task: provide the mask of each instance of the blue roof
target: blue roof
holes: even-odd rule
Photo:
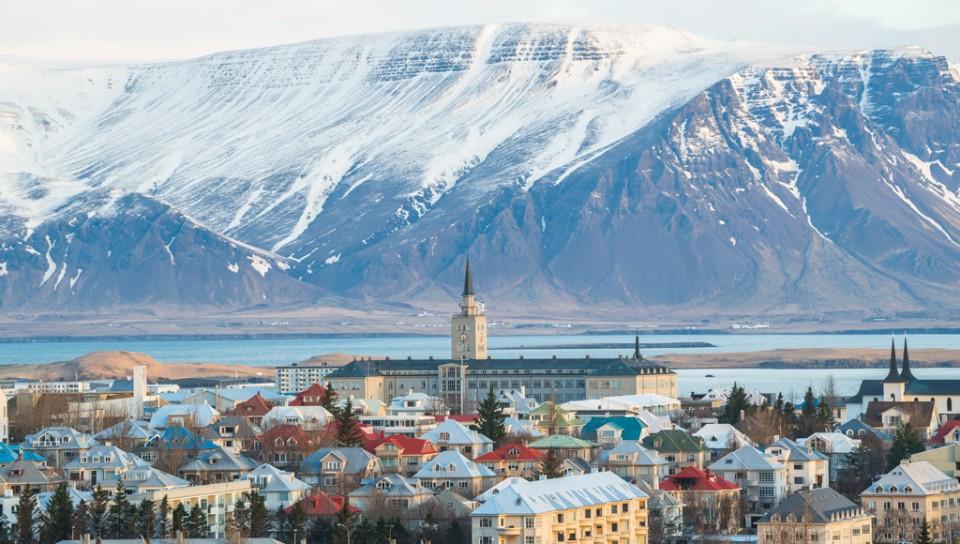
[[[166,428],[158,440],[160,445],[165,448],[174,449],[216,449],[218,446],[208,439],[204,439],[196,435],[182,426],[174,426]]]
[[[5,465],[16,461],[19,457],[21,450],[20,445],[9,445],[0,443],[0,465]],[[22,454],[25,460],[41,462],[46,460],[42,456],[32,451],[26,451]]]
[[[644,423],[639,419],[635,417],[623,416],[609,416],[605,417],[593,417],[585,424],[581,431],[581,436],[586,439],[596,441],[597,439],[597,429],[602,426],[609,423],[615,425],[623,430],[621,440],[637,441],[641,439],[642,432],[645,427]]]

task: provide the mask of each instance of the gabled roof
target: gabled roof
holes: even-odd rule
[[[44,462],[46,458],[32,451],[25,451],[18,445],[11,446],[0,442],[0,465],[7,465],[19,459],[22,452],[23,459],[30,461]]]
[[[891,441],[892,439],[889,433],[872,428],[859,419],[851,419],[839,426],[838,431],[846,435],[851,438],[857,439],[861,438],[864,434],[871,434],[883,441]]]
[[[130,418],[119,422],[105,429],[94,435],[94,439],[99,441],[114,440],[118,438],[123,438],[146,441],[160,435],[158,431],[151,429],[146,421]]]
[[[440,453],[424,465],[413,477],[420,479],[447,478],[453,479],[468,478],[495,477],[495,473],[485,466],[468,459],[456,450],[447,450]]]
[[[477,462],[521,461],[540,461],[545,455],[545,453],[536,449],[529,448],[521,444],[508,444],[473,459]]]
[[[274,406],[264,398],[259,391],[253,396],[246,400],[236,403],[233,408],[225,412],[224,415],[248,417],[261,417],[268,413]]]
[[[752,446],[744,446],[727,454],[719,459],[710,466],[710,471],[719,472],[737,470],[762,470],[766,471],[783,469],[783,466],[775,460],[766,456],[763,452]]]
[[[818,440],[829,446],[829,451],[824,451],[824,453],[841,454],[849,453],[855,449],[860,445],[860,439],[852,438],[843,433],[837,432],[819,432],[806,437],[797,439],[798,444],[805,447],[809,442]]]
[[[262,443],[273,443],[278,437],[285,442],[292,438],[300,445],[308,444],[312,441],[312,436],[300,426],[293,424],[280,424],[270,427],[255,438]]]
[[[204,449],[214,449],[218,447],[210,440],[200,436],[181,426],[166,427],[163,432],[153,443],[158,446],[165,449],[187,450]]]
[[[437,453],[437,451],[433,444],[427,440],[408,437],[400,435],[395,435],[385,438],[379,445],[378,443],[374,450],[384,444],[391,444],[395,447],[400,450],[400,455],[406,456],[419,455],[427,455]]]
[[[54,443],[58,449],[81,449],[88,448],[96,444],[96,443],[90,435],[77,431],[71,427],[49,427],[42,429],[36,433],[32,434],[26,436],[22,444],[25,448],[47,448],[51,446],[41,445],[40,442],[47,442]],[[38,442],[38,446],[32,446],[34,441]]]
[[[601,451],[599,458],[600,464],[608,464],[612,462],[628,462],[633,465],[638,466],[651,466],[668,464],[668,462],[660,457],[657,451],[645,448],[637,441],[622,441],[609,450]]]
[[[527,435],[536,438],[545,436],[545,433],[537,429],[533,422],[526,420],[520,420],[512,416],[509,416],[504,419],[503,424],[508,435],[515,436],[522,436]]]
[[[874,427],[883,427],[882,414],[888,410],[895,409],[909,415],[909,420],[912,425],[922,428],[930,426],[933,422],[935,417],[935,403],[930,401],[872,401],[868,403],[866,412],[863,416],[864,423]]]
[[[673,370],[644,359],[622,358],[593,358],[589,359],[573,358],[479,359],[470,361],[470,369],[483,370],[511,370],[522,367],[533,368],[568,369],[577,371],[584,370],[586,375],[607,376],[628,376],[652,374],[674,374]],[[353,361],[330,373],[328,378],[351,378],[394,375],[399,372],[419,371],[436,372],[441,365],[459,364],[458,360],[448,359],[408,360],[398,359],[383,359],[379,360],[361,360]]]
[[[290,423],[304,424],[309,423],[320,425],[325,425],[333,420],[332,414],[321,406],[275,406],[263,416],[262,426],[266,428],[277,424]]]
[[[329,516],[334,516],[342,510],[344,502],[344,497],[339,495],[331,495],[321,491],[317,491],[303,498],[299,503],[308,517]],[[351,505],[347,508],[354,513],[360,513],[359,509]],[[292,511],[293,506],[289,506],[286,511]]]
[[[196,458],[179,468],[178,472],[186,473],[212,471],[216,472],[223,471],[236,472],[234,471],[244,472],[252,470],[257,466],[255,461],[245,456],[220,448],[212,450],[208,450],[201,453]]]
[[[791,514],[798,521],[805,521],[809,523],[822,524],[831,523],[838,514],[848,514],[850,518],[864,514],[861,508],[833,489],[829,488],[807,489],[801,490],[787,497],[760,521],[769,522],[775,516],[782,520]]]
[[[560,449],[574,449],[591,448],[597,445],[592,442],[568,435],[550,435],[535,441],[530,444],[530,448],[543,449],[557,448]]]
[[[333,455],[341,459],[344,464],[344,472],[348,474],[360,474],[366,471],[367,467],[372,460],[377,459],[374,455],[362,448],[356,447],[327,447],[316,450],[312,453],[302,462],[300,470],[301,474],[320,474],[320,464],[327,455]]]
[[[20,459],[8,465],[0,468],[0,482],[25,485],[26,484],[40,486],[61,480],[55,471],[46,467],[45,463]]]
[[[108,468],[127,469],[149,465],[146,461],[113,445],[96,445],[65,464],[63,468],[67,470],[94,469]]]
[[[712,473],[709,469],[702,470],[695,467],[689,466],[668,477],[661,482],[660,488],[667,491],[679,491],[683,490],[704,491],[717,491],[736,490],[740,489],[738,485],[716,474]]]
[[[946,437],[958,429],[960,429],[960,420],[948,420],[941,425],[937,430],[935,434],[928,442],[935,445],[944,445]]]
[[[151,417],[149,426],[155,429],[169,427],[168,419],[175,416],[191,417],[195,425],[205,427],[217,419],[220,415],[218,411],[205,402],[198,404],[170,404],[160,407]]]
[[[682,430],[666,430],[651,435],[644,438],[642,442],[645,447],[653,449],[659,452],[676,452],[695,453],[707,451],[707,448],[700,437],[694,437]]]
[[[148,466],[146,467],[139,467],[123,472],[118,475],[111,475],[104,479],[101,485],[105,489],[112,489],[116,487],[118,480],[123,482],[124,486],[130,488],[135,488],[143,490],[150,489],[171,489],[190,486],[190,482],[162,471],[153,467]]]
[[[928,462],[924,461],[903,462],[869,486],[861,495],[876,495],[886,493],[902,495],[918,495],[918,496],[960,491],[960,483],[955,479],[945,474]]]
[[[375,495],[382,495],[388,497],[415,497],[419,496],[432,495],[432,491],[420,486],[419,482],[415,479],[405,477],[399,474],[392,473],[388,473],[372,479],[366,482],[360,487],[349,493],[348,497],[367,497]]]
[[[493,444],[492,440],[479,432],[470,429],[460,422],[453,419],[447,419],[432,429],[422,434],[419,438],[427,440],[436,445],[442,444],[463,445],[486,444]],[[445,432],[447,439],[440,439]]]
[[[263,464],[241,476],[241,479],[251,480],[253,487],[257,489],[262,493],[285,493],[309,490],[311,486],[295,477],[294,473],[281,470],[269,464]]]
[[[239,415],[229,415],[224,417],[207,427],[216,436],[223,437],[224,433],[220,431],[226,427],[233,427],[234,431],[231,433],[231,437],[246,440],[252,439],[259,435],[263,432],[260,427],[250,421],[247,417]]]
[[[321,399],[324,399],[326,395],[326,388],[319,384],[312,384],[306,389],[298,393],[294,399],[287,405],[292,406],[314,406],[321,405]]]
[[[78,506],[80,502],[84,502],[88,504],[92,502],[93,498],[92,492],[86,491],[81,491],[71,486],[67,486],[67,493],[74,507]],[[52,498],[55,493],[54,491],[47,491],[36,494],[38,509],[42,512],[47,512]]]
[[[626,416],[602,416],[592,418],[585,424],[581,431],[581,435],[592,440],[597,440],[597,432],[599,428],[607,425],[611,425],[623,431],[619,439],[633,441],[640,440],[642,433],[646,426],[639,418]]]
[[[524,515],[546,513],[550,511],[593,506],[612,501],[620,501],[648,497],[643,491],[610,472],[601,472],[560,478],[530,481],[516,482],[503,489],[472,512],[471,516],[516,515]]]
[[[801,445],[789,439],[784,437],[770,444],[764,451],[772,453],[777,448],[784,452],[784,459],[789,462],[800,462],[821,461],[830,459],[826,455],[805,445]]]
[[[749,445],[754,446],[757,444],[732,425],[719,423],[708,423],[692,435],[702,438],[706,446],[711,449],[720,449],[724,450]]]

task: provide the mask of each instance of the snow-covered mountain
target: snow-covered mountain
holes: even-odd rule
[[[960,304],[941,293],[960,284],[960,112],[957,78],[943,58],[918,50],[814,54],[737,42],[714,42],[666,27],[583,28],[512,24],[333,39],[156,64],[82,67],[0,60],[0,291],[3,308],[84,308],[142,303],[223,307],[303,303],[325,296],[382,297],[403,302],[436,300],[453,290],[465,255],[472,254],[487,297],[510,308],[588,307],[631,313],[638,305],[700,312],[791,313],[914,311],[951,312]]]

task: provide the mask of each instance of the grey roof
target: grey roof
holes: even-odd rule
[[[243,479],[250,480],[252,485],[262,493],[283,493],[300,490],[309,490],[311,486],[295,477],[294,473],[281,470],[269,464],[263,464],[242,476]]]
[[[92,492],[86,491],[81,491],[71,486],[67,486],[67,492],[75,508],[81,501],[89,504],[93,500]],[[51,491],[37,493],[37,501],[39,509],[44,512],[48,511],[49,504],[55,492]]]
[[[458,421],[448,418],[432,429],[422,434],[419,438],[430,442],[435,445],[445,444],[456,445],[494,444],[492,440],[484,435],[467,427]],[[448,437],[445,441],[440,438],[441,433],[446,433]]]
[[[790,462],[803,462],[810,461],[829,460],[828,456],[814,449],[799,444],[787,438],[782,438],[770,444],[767,448],[768,451],[771,447],[778,447],[788,452],[786,459]]]
[[[221,436],[221,428],[233,426],[238,429],[233,433],[233,437],[241,439],[252,439],[259,435],[263,432],[261,428],[253,423],[248,418],[241,416],[224,416],[215,422],[210,424],[207,428],[217,437]]]
[[[562,464],[571,470],[574,470],[583,474],[591,473],[592,468],[589,462],[579,457],[570,457],[564,459]]]
[[[105,478],[101,485],[106,489],[114,489],[117,485],[118,481],[123,483],[124,487],[131,488],[135,488],[139,490],[152,489],[170,489],[189,486],[190,482],[150,466],[140,467],[116,475],[112,475]]]
[[[776,470],[784,467],[774,460],[769,458],[756,448],[751,446],[744,446],[727,454],[719,459],[709,467],[711,471],[720,472],[735,470]]]
[[[211,538],[185,538],[181,541],[177,539],[151,539],[151,544],[177,544],[181,542],[184,544],[223,544],[226,540]],[[104,539],[96,541],[102,544],[143,544],[143,539]],[[244,544],[284,544],[283,542],[270,538],[243,538]],[[62,540],[57,544],[82,544],[82,540]]]
[[[407,478],[401,475],[390,473],[367,481],[360,487],[349,493],[349,497],[367,497],[379,494],[389,497],[412,497],[426,495],[433,495],[432,491],[426,489],[420,486],[418,480],[411,478]]]
[[[643,447],[639,441],[621,441],[609,450],[601,451],[599,455],[599,462],[602,464],[610,463],[611,459],[615,462],[628,462],[632,465],[641,466],[645,466],[664,465],[669,463],[666,460],[660,457],[657,451]],[[621,455],[624,459],[618,459]]]
[[[634,484],[650,497],[649,502],[649,508],[652,510],[662,510],[670,508],[678,508],[683,506],[683,501],[677,496],[670,492],[655,488],[649,483],[642,479],[638,479]]]
[[[413,477],[420,479],[431,479],[435,478],[456,479],[470,479],[484,477],[495,477],[496,475],[493,471],[484,465],[476,463],[465,457],[459,452],[455,450],[447,450],[440,453],[424,465]]]
[[[92,447],[88,450],[64,465],[64,469],[70,470],[85,469],[96,469],[113,468],[128,469],[140,466],[148,466],[148,463],[134,454],[126,452],[118,447],[111,445],[98,445]]]
[[[150,428],[148,422],[131,418],[117,423],[97,433],[94,438],[99,441],[104,441],[119,438],[127,438],[137,440],[149,440],[159,435],[160,433]]]
[[[866,434],[871,434],[883,441],[891,441],[892,437],[889,433],[872,428],[860,419],[851,419],[841,425],[838,430],[849,437],[857,439]]]
[[[647,497],[643,491],[610,472],[600,472],[559,478],[531,481],[519,481],[502,489],[500,493],[494,495],[472,512],[471,516],[486,516],[506,514],[520,515],[545,513],[550,511],[598,505],[607,502]]]
[[[841,514],[857,516],[862,513],[861,508],[831,488],[820,488],[811,490],[802,490],[787,497],[760,521],[769,522],[772,516],[777,515],[782,519],[791,513],[797,521],[801,521],[805,518],[812,523],[830,523],[834,515]]]
[[[625,357],[623,358],[591,358],[491,359],[470,360],[469,366],[471,370],[513,370],[517,369],[584,370],[583,375],[628,375],[651,374],[675,374],[670,369],[647,360]],[[327,378],[353,378],[386,375],[399,372],[420,371],[435,373],[439,366],[446,364],[459,364],[458,360],[442,358],[438,359],[417,360],[409,359],[359,360],[349,363],[329,374]]]
[[[252,470],[257,466],[255,460],[222,448],[211,450],[203,452],[194,459],[181,467],[178,471],[182,473],[193,472],[216,471],[237,471],[244,472]]]
[[[345,461],[344,472],[348,474],[359,474],[365,471],[371,460],[375,458],[374,455],[362,448],[356,447],[328,447],[319,449],[310,454],[301,464],[300,471],[303,474],[320,474],[321,470],[320,464],[325,457],[332,453],[339,457]]]
[[[69,427],[47,427],[33,434],[27,435],[24,440],[23,446],[28,449],[35,449],[40,448],[45,449],[55,447],[58,449],[83,449],[88,448],[96,444],[91,436]],[[39,443],[42,441],[50,444]]]
[[[20,459],[10,464],[0,468],[0,482],[9,483],[37,485],[43,485],[60,480],[52,472],[47,470],[44,463]]]

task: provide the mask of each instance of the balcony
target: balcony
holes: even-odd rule
[[[499,527],[497,529],[498,534],[504,536],[519,536],[521,529],[519,526],[509,525],[511,526]]]

